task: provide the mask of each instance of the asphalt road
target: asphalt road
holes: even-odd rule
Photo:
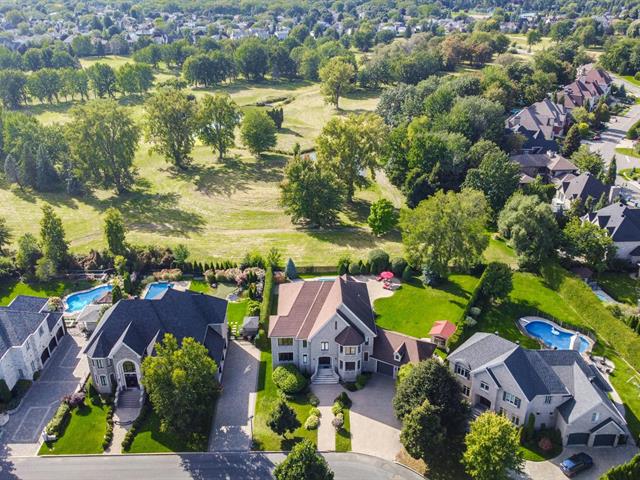
[[[121,480],[130,479],[177,480],[181,479],[214,480],[259,480],[272,478],[271,472],[276,465],[286,457],[279,453],[268,454],[252,453],[205,453],[199,454],[89,456],[59,457],[14,457],[9,460],[0,460],[0,479],[48,480],[53,479],[76,480]],[[416,480],[424,478],[398,465],[378,458],[352,453],[326,453],[326,457],[335,475],[335,480]]]

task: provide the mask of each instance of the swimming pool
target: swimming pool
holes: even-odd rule
[[[105,284],[94,288],[69,295],[65,300],[65,312],[70,313],[80,312],[85,306],[90,304],[101,298],[106,293],[112,290],[112,285]]]
[[[143,298],[146,299],[155,299],[161,296],[167,289],[173,288],[174,284],[169,282],[154,282],[149,285],[145,294]]]
[[[574,333],[564,330],[558,329],[549,323],[542,321],[530,321],[523,326],[529,335],[542,341],[548,348],[566,349],[570,349],[570,345],[571,339]],[[578,335],[580,343],[579,346],[579,350],[581,353],[587,350],[590,345],[589,341],[582,335]]]

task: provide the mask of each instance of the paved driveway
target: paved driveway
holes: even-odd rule
[[[251,429],[249,417],[254,414],[260,358],[260,352],[254,345],[245,341],[231,341],[225,359],[222,382],[223,391],[217,405],[209,443],[209,451],[234,451],[249,450],[251,445]]]
[[[392,400],[395,393],[395,382],[392,378],[377,374],[373,374],[367,386],[362,390],[354,392],[347,392],[353,403],[350,414],[350,419],[352,442],[352,451],[371,455],[393,461],[401,448],[400,436],[401,423],[397,420],[393,411]],[[337,395],[345,390],[339,385],[312,385],[313,390],[320,400],[320,406],[330,406]],[[320,422],[331,422],[332,418],[330,411],[328,417],[324,415]]]
[[[10,416],[10,420],[1,430],[0,442],[2,447],[8,454],[17,455],[34,455],[37,451],[41,432],[58,407],[63,396],[73,393],[89,370],[86,361],[80,361],[80,352],[85,342],[85,337],[75,330],[71,330],[72,334],[65,335],[45,367],[39,380],[35,382],[27,393],[18,411]]]
[[[576,447],[565,448],[560,456],[550,461],[540,462],[526,462],[524,473],[516,478],[520,480],[566,480],[566,478],[559,468],[558,465],[564,460],[575,453],[582,452],[588,453],[594,460],[594,467],[591,469],[582,473],[577,477],[581,480],[597,480],[607,471],[612,467],[629,461],[639,450],[634,446],[623,446],[615,448],[601,447],[596,448]]]

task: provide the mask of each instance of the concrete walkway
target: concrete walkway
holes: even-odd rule
[[[334,417],[330,406],[323,405],[318,407],[321,413],[320,424],[318,431],[318,450],[323,451],[335,451],[335,439],[336,431],[332,424],[332,421]]]
[[[223,390],[217,404],[209,441],[209,451],[237,451],[250,450],[252,438],[251,425],[253,415],[254,416],[260,358],[260,351],[252,344],[246,341],[231,341],[225,358],[222,382]]]

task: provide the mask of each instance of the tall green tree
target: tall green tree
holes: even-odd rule
[[[537,270],[544,261],[554,256],[559,237],[559,229],[555,218],[550,206],[535,196],[527,196],[520,194],[514,194],[506,204],[498,219],[498,228],[502,236],[507,239],[516,252],[519,265],[524,268]]]
[[[588,146],[583,145],[571,155],[571,161],[579,168],[582,173],[587,172],[600,179],[605,171],[604,161],[598,152],[591,152]]]
[[[262,80],[269,68],[269,57],[268,50],[265,44],[257,38],[248,38],[242,42],[235,52],[235,56],[238,67],[241,73],[249,80]]]
[[[304,156],[297,155],[289,161],[285,169],[284,178],[280,186],[281,192],[280,202],[294,223],[305,222],[312,225],[323,226],[331,225],[337,220],[337,216],[344,203],[344,193],[337,176],[306,155]]]
[[[277,130],[275,124],[266,112],[259,110],[249,110],[243,117],[240,129],[240,134],[242,141],[250,152],[259,158],[263,152],[276,146],[276,134]]]
[[[284,399],[280,399],[274,406],[269,415],[267,422],[267,426],[275,433],[281,436],[286,437],[287,432],[293,432],[302,425],[297,418],[296,413],[286,402]]]
[[[36,155],[36,173],[35,186],[38,191],[50,191],[55,189],[58,184],[59,180],[58,174],[53,166],[48,152],[45,145],[41,144],[38,148]]]
[[[513,274],[510,266],[504,263],[498,262],[490,262],[485,269],[482,276],[480,294],[486,300],[490,302],[500,301],[506,299],[513,288],[513,283],[512,278]]]
[[[20,184],[35,187],[37,178],[37,165],[32,143],[24,142],[21,151],[19,159],[19,170]]]
[[[234,146],[235,138],[235,128],[240,124],[240,114],[237,104],[232,100],[230,96],[221,94],[216,94],[212,96],[208,95],[203,98],[200,104],[198,114],[198,136],[203,143],[211,147],[218,152],[218,157],[221,162],[225,155],[230,148]]]
[[[37,261],[42,255],[38,242],[35,236],[27,232],[18,239],[18,249],[16,255],[16,267],[26,274],[32,274]]]
[[[103,98],[106,96],[114,97],[117,85],[117,81],[115,72],[113,68],[107,64],[98,62],[86,69],[89,82],[91,89],[96,97]]]
[[[339,111],[339,103],[340,97],[351,90],[351,84],[355,75],[355,69],[350,63],[338,57],[330,59],[319,71],[321,83],[321,92],[324,97],[326,102],[335,106]]]
[[[0,255],[6,253],[5,248],[10,242],[13,236],[11,230],[8,225],[5,217],[0,217]]]
[[[562,148],[562,154],[567,157],[571,157],[580,147],[581,143],[581,137],[578,126],[577,124],[573,124],[569,129],[563,143]]]
[[[370,209],[370,213],[367,219],[368,224],[374,234],[379,236],[387,233],[396,227],[399,217],[393,204],[388,200],[382,198],[372,203]]]
[[[126,229],[123,217],[120,211],[116,207],[111,207],[105,212],[104,221],[104,233],[109,251],[114,255],[126,255],[127,251],[126,236]]]
[[[437,276],[446,277],[452,265],[467,269],[481,261],[482,255],[488,243],[485,231],[488,218],[488,205],[483,193],[470,189],[465,189],[458,193],[451,191],[446,193],[439,191],[431,197],[422,201],[414,210],[406,210],[401,213],[400,223],[404,247],[411,262],[415,266],[426,267]]]
[[[4,164],[4,172],[6,180],[10,183],[15,183],[22,187],[20,175],[20,171],[19,166],[12,154],[8,154],[5,159]]]
[[[140,130],[134,122],[128,110],[119,106],[114,100],[97,100],[74,108],[71,112],[71,120],[67,126],[65,133],[75,165],[82,173],[84,177],[91,180],[104,187],[115,187],[118,193],[123,193],[130,187],[134,179],[133,161],[140,137]]]
[[[27,78],[26,73],[16,70],[4,69],[0,69],[0,101],[2,102],[3,106],[9,109],[17,109],[26,102],[27,98],[26,92]]]
[[[66,240],[63,226],[61,220],[49,204],[44,204],[42,207],[43,216],[40,222],[40,237],[42,248],[43,256],[52,262],[57,269],[68,259],[68,244]]]
[[[616,246],[606,230],[601,228],[597,225],[589,222],[582,222],[579,218],[573,217],[567,224],[563,230],[563,237],[565,250],[571,255],[584,258],[587,263],[598,272],[604,271],[609,263],[615,256]]]
[[[607,169],[606,175],[603,182],[607,185],[615,185],[616,180],[617,176],[617,160],[615,154],[611,159],[611,160]]]
[[[161,88],[145,102],[145,134],[147,141],[152,142],[152,150],[158,152],[169,162],[181,169],[186,168],[190,162],[190,157],[195,141],[195,134],[197,123],[196,113],[197,109],[196,103],[183,92],[172,88]]]
[[[468,474],[475,480],[508,480],[513,472],[520,472],[524,463],[523,455],[520,449],[520,435],[518,429],[504,416],[491,412],[486,412],[481,415],[471,424],[471,428],[465,439],[466,450],[463,456],[463,463]]]
[[[215,362],[209,355],[205,346],[190,337],[183,338],[180,347],[174,335],[165,334],[163,340],[155,345],[156,355],[146,357],[142,363],[142,382],[148,394],[152,407],[161,420],[161,427],[171,431],[184,438],[188,438],[195,433],[208,432],[212,406],[220,391],[220,386],[216,378],[218,367]]]
[[[519,184],[520,174],[520,170],[518,165],[510,160],[507,154],[499,150],[486,154],[483,158],[478,168],[473,168],[468,171],[463,187],[472,188],[483,192],[495,215],[500,212],[509,197],[515,192]]]
[[[274,471],[274,476],[276,480],[298,480],[302,479],[309,480],[333,480],[334,476],[328,465],[326,460],[316,452],[316,448],[311,441],[306,439],[295,445],[284,461],[277,465]]]
[[[365,186],[367,181],[363,172],[368,169],[371,175],[375,177],[375,169],[378,165],[382,153],[385,146],[386,127],[381,117],[375,114],[368,113],[360,115],[350,115],[345,118],[341,117],[333,117],[323,128],[321,133],[316,140],[316,148],[319,162],[335,173],[344,185],[347,201],[352,202],[356,186]]]

